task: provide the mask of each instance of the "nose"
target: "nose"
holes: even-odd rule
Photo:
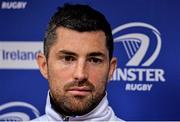
[[[74,74],[73,75],[75,80],[82,81],[83,81],[87,80],[88,76],[87,70],[86,67],[86,62],[82,60],[78,61],[74,70]]]

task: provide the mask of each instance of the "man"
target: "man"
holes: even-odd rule
[[[110,26],[109,24],[103,15],[97,11],[86,5],[74,5],[66,4],[56,12],[51,19],[45,36],[44,45],[44,54],[38,54],[37,59],[38,64],[41,72],[44,77],[49,81],[49,88],[50,88],[47,100],[46,109],[46,114],[34,120],[47,121],[121,121],[114,113],[110,106],[108,104],[106,89],[107,84],[114,72],[116,65],[116,58],[112,57],[113,51],[113,39]]]

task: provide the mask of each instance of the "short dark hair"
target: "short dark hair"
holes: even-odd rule
[[[106,46],[109,52],[109,56],[111,60],[113,53],[113,39],[110,25],[106,19],[104,15],[90,7],[91,6],[86,5],[74,4],[76,5],[68,4],[64,4],[64,6],[63,7],[59,7],[56,13],[52,16],[47,29],[44,40],[44,53],[47,59],[48,57],[50,48],[55,42],[56,37],[57,39],[56,30],[59,27],[63,27],[81,32],[92,31],[102,31],[105,33],[106,39]]]

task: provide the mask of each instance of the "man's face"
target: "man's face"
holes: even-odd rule
[[[104,96],[107,82],[111,77],[115,68],[116,64],[116,59],[112,58],[110,62],[109,53],[105,43],[106,38],[104,32],[100,31],[84,32],[79,32],[65,28],[61,27],[56,30],[57,36],[56,42],[50,49],[48,60],[47,61],[43,55],[39,56],[39,60],[41,60],[39,64],[41,71],[45,78],[47,78],[49,82],[50,92],[56,105],[62,110],[67,113],[74,115],[81,115],[86,113],[92,110],[101,100]]]

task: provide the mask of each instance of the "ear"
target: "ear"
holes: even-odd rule
[[[110,81],[116,68],[117,64],[117,58],[113,57],[110,62],[109,73],[108,77],[108,81]]]
[[[39,67],[41,73],[44,77],[45,78],[47,79],[48,78],[47,65],[47,61],[45,55],[41,53],[38,53],[36,57],[36,60]]]

